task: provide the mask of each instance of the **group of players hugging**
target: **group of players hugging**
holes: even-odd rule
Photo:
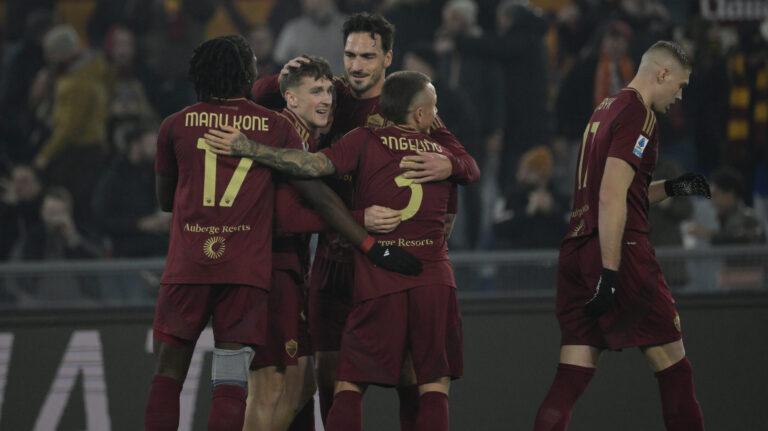
[[[348,17],[343,27],[345,77],[334,77],[326,60],[308,55],[288,62],[279,74],[257,79],[256,61],[242,36],[219,36],[197,46],[190,61],[190,74],[199,102],[166,118],[159,131],[156,162],[157,198],[162,209],[173,213],[170,243],[153,326],[157,362],[145,412],[145,431],[177,430],[179,422],[179,399],[197,338],[210,319],[215,340],[208,430],[314,430],[314,393],[318,391],[325,430],[362,430],[362,397],[369,383],[398,389],[401,430],[449,430],[448,394],[451,380],[462,376],[462,329],[454,278],[446,246],[457,208],[457,187],[479,179],[478,165],[437,116],[437,94],[428,76],[407,70],[385,75],[393,54],[395,27],[380,15],[363,13]],[[700,408],[694,396],[691,369],[682,349],[679,319],[647,238],[647,205],[673,195],[708,194],[707,180],[695,173],[664,182],[651,182],[658,144],[654,110],[661,113],[680,97],[691,70],[685,54],[673,43],[659,42],[648,50],[632,86],[602,103],[590,120],[581,149],[571,230],[561,246],[557,309],[563,335],[557,377],[536,418],[535,430],[565,430],[572,407],[594,372],[600,351],[639,345],[658,375],[668,430],[703,430]],[[320,233],[310,272],[310,234]]]

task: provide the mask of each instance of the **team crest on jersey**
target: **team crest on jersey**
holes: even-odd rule
[[[379,114],[368,115],[366,122],[366,126],[373,127],[384,127],[386,123],[386,120]]]
[[[634,147],[633,152],[634,155],[640,158],[642,158],[643,154],[648,142],[648,138],[647,138],[641,134],[638,138]]]
[[[225,242],[225,238],[219,236],[215,236],[210,238],[206,240],[203,246],[203,251],[206,256],[211,259],[217,259],[221,257],[224,253],[226,248]]]
[[[682,332],[681,329],[681,321],[679,315],[680,314],[676,314],[673,321],[674,325],[678,332]]]
[[[291,339],[285,343],[285,349],[290,358],[294,358],[296,355],[298,351],[298,344],[296,340],[292,339]]]

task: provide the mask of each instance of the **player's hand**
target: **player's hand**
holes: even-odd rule
[[[369,232],[374,233],[388,233],[393,231],[401,222],[401,212],[390,208],[374,205],[365,209],[364,218],[365,229]]]
[[[613,304],[614,300],[615,284],[617,273],[616,271],[609,270],[604,268],[601,276],[598,281],[595,294],[584,306],[584,311],[586,315],[593,318],[597,318],[609,311]]]
[[[299,67],[304,63],[307,63],[311,60],[308,58],[303,56],[299,56],[292,59],[285,64],[281,70],[280,76],[288,75],[291,71],[291,69],[295,69]]]
[[[210,129],[204,135],[205,140],[209,145],[212,152],[221,155],[226,155],[246,157],[251,156],[255,154],[255,148],[257,144],[248,140],[246,136],[237,129],[226,124],[219,129]]]
[[[417,151],[417,155],[411,155],[403,157],[400,163],[400,168],[406,170],[404,174],[404,178],[414,179],[414,183],[422,183],[445,180],[452,174],[452,165],[449,158],[441,154],[437,153]]]
[[[421,273],[422,267],[421,262],[410,253],[403,248],[393,245],[385,246],[376,240],[371,247],[365,253],[374,265],[385,269],[389,271],[395,272],[407,275],[417,275]]]
[[[681,196],[700,195],[706,197],[707,199],[711,199],[711,194],[709,185],[706,178],[702,174],[688,172],[674,179],[666,180],[664,184],[665,191],[668,196]]]

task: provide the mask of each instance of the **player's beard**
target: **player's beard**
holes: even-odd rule
[[[354,82],[353,78],[350,73],[347,73],[347,80],[353,90],[358,96],[363,94],[369,90],[373,87],[382,79],[384,72],[384,68],[378,68],[372,72],[369,76],[369,80],[365,83],[360,86],[356,86]]]

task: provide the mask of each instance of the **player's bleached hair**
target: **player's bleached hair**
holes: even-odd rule
[[[396,27],[380,14],[372,14],[365,12],[352,15],[343,22],[343,43],[346,43],[348,36],[352,33],[364,32],[370,34],[374,40],[377,33],[381,38],[383,52],[386,53],[393,49]]]
[[[403,124],[407,123],[407,117],[412,103],[415,97],[427,87],[427,84],[431,83],[431,79],[423,73],[414,71],[400,71],[392,74],[387,77],[383,85],[380,100],[380,105],[382,112],[387,119],[397,124]]]
[[[332,81],[333,75],[330,65],[324,58],[315,56],[304,55],[302,56],[310,60],[306,62],[301,62],[298,67],[288,66],[288,74],[281,74],[278,79],[281,94],[285,97],[285,92],[290,89],[300,85],[303,77],[310,77],[316,80],[324,77]]]
[[[692,70],[692,64],[688,55],[680,45],[671,41],[660,40],[650,47],[646,52],[646,54],[654,52],[662,52],[667,54],[677,61],[682,67],[688,70]]]
[[[224,98],[243,97],[250,98],[252,88],[256,75],[253,63],[255,61],[253,53],[245,38],[239,35],[228,35],[207,40],[196,47],[189,66],[189,76],[194,85],[198,101],[208,102],[213,98],[226,99]]]

